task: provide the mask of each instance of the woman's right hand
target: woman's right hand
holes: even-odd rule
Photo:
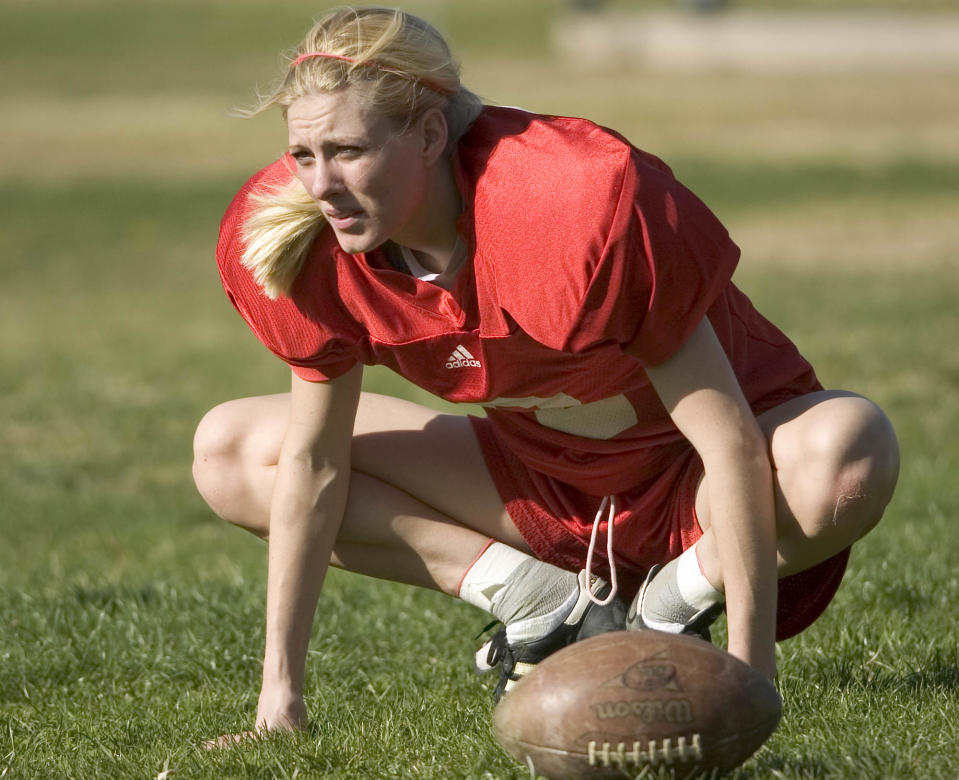
[[[309,382],[292,374],[289,417],[277,464],[270,507],[266,623],[263,676],[254,731],[220,737],[203,744],[208,748],[222,747],[258,737],[272,731],[291,731],[306,728],[307,713],[302,696],[305,663],[314,613],[345,508],[349,489],[350,451],[355,416],[361,390],[362,366],[355,367],[342,376],[327,382]]]
[[[308,714],[302,695],[294,692],[282,686],[271,686],[264,684],[260,694],[257,711],[256,728],[252,730],[223,735],[203,742],[202,747],[207,750],[219,749],[259,739],[274,731],[294,731],[306,729],[308,719]]]
[[[271,686],[264,683],[258,702],[256,728],[258,732],[303,730],[307,727],[308,715],[302,695],[282,686]]]

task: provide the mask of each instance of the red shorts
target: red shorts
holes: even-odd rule
[[[594,518],[602,500],[528,468],[510,451],[502,446],[491,423],[487,419],[470,417],[489,471],[508,513],[537,558],[575,572],[584,567]],[[700,458],[690,445],[685,456],[676,459],[652,484],[641,491],[628,491],[617,494],[617,513],[614,520],[614,540],[617,576],[622,597],[631,601],[652,565],[673,559],[702,536],[695,510],[695,494],[704,469]],[[777,627],[777,640],[788,639],[808,627],[821,615],[837,591],[850,554],[848,548],[812,568],[779,580]],[[609,579],[609,565],[605,555],[606,519],[601,522],[592,569]]]

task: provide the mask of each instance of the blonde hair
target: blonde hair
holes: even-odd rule
[[[292,103],[304,96],[331,92],[346,88],[354,89],[395,124],[399,133],[407,132],[428,110],[441,109],[449,127],[449,152],[481,111],[481,99],[460,84],[459,67],[441,34],[424,20],[396,9],[372,6],[337,8],[316,21],[303,40],[289,56],[285,75],[272,91],[259,97],[255,107],[235,113],[249,118],[278,105],[284,116]],[[250,195],[252,209],[242,228],[245,246],[242,261],[269,298],[288,295],[314,241],[326,224],[319,206],[295,177],[287,185]],[[320,53],[333,56],[301,56]]]

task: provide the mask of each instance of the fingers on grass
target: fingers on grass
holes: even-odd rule
[[[256,731],[246,731],[238,733],[222,735],[214,739],[207,740],[201,743],[201,748],[205,750],[214,750],[227,748],[246,743],[258,741],[264,738],[263,733]]]

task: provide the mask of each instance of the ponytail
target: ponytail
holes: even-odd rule
[[[250,195],[252,209],[242,228],[244,246],[241,264],[252,272],[255,281],[272,300],[289,293],[313,243],[327,223],[318,204],[306,191],[295,176],[291,181],[274,189]]]

